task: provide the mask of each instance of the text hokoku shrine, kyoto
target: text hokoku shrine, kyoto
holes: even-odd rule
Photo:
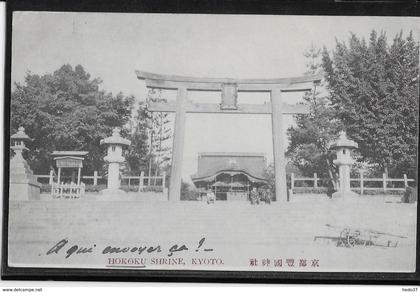
[[[145,81],[146,87],[152,89],[177,90],[176,103],[170,103],[148,102],[148,110],[159,112],[175,112],[175,125],[172,155],[171,175],[169,189],[169,201],[180,201],[181,176],[185,130],[186,113],[265,114],[270,114],[272,118],[273,148],[274,155],[276,200],[282,202],[287,202],[287,192],[284,144],[282,136],[283,130],[283,114],[305,114],[309,112],[308,106],[299,104],[293,105],[283,103],[282,97],[283,93],[309,91],[314,87],[314,83],[321,81],[321,76],[306,76],[289,78],[267,79],[242,79],[220,78],[203,78],[156,74],[147,72],[136,71],[137,78]],[[187,100],[187,95],[190,90],[207,91],[221,91],[221,104],[201,103],[193,103]],[[270,92],[271,103],[261,104],[238,104],[238,92]]]

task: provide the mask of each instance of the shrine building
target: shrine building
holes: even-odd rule
[[[85,151],[55,151],[51,154],[54,158],[58,172],[57,179],[57,183],[66,182],[72,182],[80,186],[81,180],[81,171],[83,167],[83,163],[84,157],[89,153]],[[76,169],[77,171],[77,181],[76,178]]]
[[[205,152],[198,155],[198,164],[197,173],[191,176],[193,182],[203,196],[209,188],[216,194],[216,200],[247,200],[249,192],[255,187],[259,187],[267,184],[267,180],[263,177],[266,166],[266,160],[264,154],[260,153]]]

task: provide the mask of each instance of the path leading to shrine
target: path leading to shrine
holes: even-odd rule
[[[31,262],[44,267],[104,267],[112,262],[112,258],[132,258],[145,259],[146,268],[165,269],[269,270],[274,271],[363,271],[369,272],[390,271],[413,271],[415,262],[416,204],[385,203],[373,198],[366,198],[357,203],[342,204],[329,200],[253,206],[243,202],[217,202],[213,206],[200,202],[152,202],[113,202],[85,200],[10,202],[9,260],[11,265],[24,266]],[[329,230],[325,224],[378,230],[387,233],[398,234],[408,237],[398,239],[398,247],[357,247],[352,248],[339,247],[321,240],[314,241],[315,236],[338,235],[339,231]],[[45,254],[62,239],[68,240],[67,244],[55,253]],[[74,245],[85,248],[85,252],[78,254],[74,251],[67,259],[66,252]],[[160,245],[162,252],[155,251],[138,253],[138,247],[155,247]],[[128,252],[102,253],[107,246],[114,248],[129,248]],[[169,256],[168,249],[176,244],[180,248],[183,244],[189,250],[180,250]],[[92,252],[86,251],[91,246]]]

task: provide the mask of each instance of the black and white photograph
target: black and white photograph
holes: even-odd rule
[[[415,17],[368,16],[197,14],[13,11],[11,37],[10,134],[9,152],[8,211],[7,266],[14,268],[63,268],[120,270],[214,271],[348,273],[416,273],[419,88],[419,41],[420,21]]]

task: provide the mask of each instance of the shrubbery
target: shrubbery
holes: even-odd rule
[[[40,189],[40,193],[51,193],[51,185],[49,184],[42,184]]]
[[[316,188],[312,187],[300,187],[298,188],[294,188],[293,191],[294,194],[327,194],[328,190],[328,188],[324,187],[320,187]]]
[[[104,189],[106,189],[106,185],[102,184],[98,185],[95,185],[97,186],[91,185],[85,185],[85,192],[99,192]]]
[[[142,188],[142,192],[152,192],[159,193],[163,192],[163,187],[161,186],[146,186]],[[137,192],[139,191],[139,187],[136,185],[129,185],[131,186],[126,185],[122,185],[121,188],[123,190],[129,192]]]
[[[143,192],[154,192],[158,193],[163,192],[163,187],[161,186],[146,186],[143,188]],[[138,190],[138,187],[137,188]]]
[[[190,200],[195,201],[199,199],[200,195],[199,191],[192,185],[189,184],[183,181],[182,180],[181,187],[181,200]]]
[[[184,200],[195,201],[199,200],[200,195],[198,191],[194,190],[189,190],[185,192],[181,192],[181,200]]]
[[[374,190],[364,190],[363,196],[364,195],[403,195],[407,193],[407,197],[412,196],[413,196],[413,193],[417,195],[417,190],[418,189],[409,187],[407,190],[387,190],[385,193],[382,189]],[[293,191],[294,194],[326,194],[330,195],[330,193],[335,192],[329,188],[325,187],[320,187],[316,188],[312,187],[300,187],[298,188],[294,188]],[[356,193],[360,194],[360,190],[356,189],[351,190]],[[411,193],[409,195],[408,192],[409,192]]]
[[[417,187],[407,187],[401,199],[402,203],[413,203],[418,201],[418,191]]]
[[[376,190],[364,190],[363,195],[403,195],[405,191],[403,190],[387,190],[385,193],[382,189],[378,189]],[[355,189],[351,191],[360,194],[360,190],[356,189]]]

